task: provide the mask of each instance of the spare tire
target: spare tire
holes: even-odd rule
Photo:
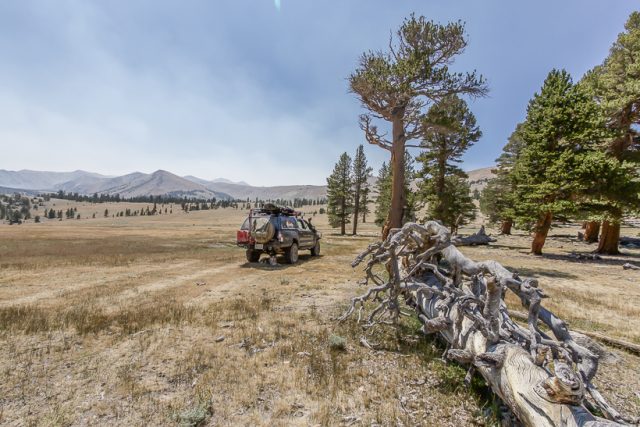
[[[268,221],[260,227],[252,231],[252,236],[258,244],[259,243],[263,244],[267,243],[274,238],[275,234],[275,228],[274,224],[270,221]]]

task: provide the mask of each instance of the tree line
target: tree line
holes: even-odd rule
[[[640,117],[640,13],[634,11],[627,21],[624,32],[619,35],[602,64],[588,72],[575,84],[567,71],[554,69],[549,73],[540,89],[529,102],[525,121],[518,124],[497,160],[496,177],[489,182],[480,199],[481,208],[491,221],[501,223],[501,232],[509,235],[512,226],[534,233],[530,252],[541,254],[548,233],[554,220],[564,221],[576,220],[585,222],[584,239],[588,242],[599,241],[597,253],[617,255],[621,223],[625,215],[637,215],[640,207],[640,138],[638,134]]]

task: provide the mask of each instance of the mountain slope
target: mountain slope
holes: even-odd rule
[[[0,169],[0,186],[29,190],[53,190],[61,184],[73,180],[101,178],[108,178],[110,177],[94,173],[78,170],[71,172],[60,172],[38,171],[29,170],[11,171]]]
[[[155,195],[168,195],[177,197],[229,199],[229,195],[217,191],[211,190],[200,184],[178,176],[163,170],[159,170],[151,174],[137,172],[118,177],[103,179],[96,178],[90,179],[77,179],[61,184],[58,188],[66,192],[77,192],[83,194],[118,194],[122,197],[127,198]]]

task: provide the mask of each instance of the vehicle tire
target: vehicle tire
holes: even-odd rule
[[[321,241],[317,240],[313,248],[311,248],[311,255],[314,256],[319,256],[320,254],[320,242]]]
[[[286,262],[289,264],[295,264],[298,260],[298,247],[297,243],[294,242],[291,246],[291,247],[286,250],[285,255]]]
[[[266,244],[274,238],[276,230],[274,224],[270,221],[264,225],[260,228],[252,232],[252,236],[256,241],[257,243]]]
[[[247,249],[246,252],[246,257],[248,261],[253,263],[259,261],[261,253],[260,251],[256,251],[251,249]]]

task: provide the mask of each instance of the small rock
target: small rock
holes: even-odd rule
[[[216,342],[220,342],[224,341],[225,337],[226,336],[220,336],[216,338],[215,341]]]

